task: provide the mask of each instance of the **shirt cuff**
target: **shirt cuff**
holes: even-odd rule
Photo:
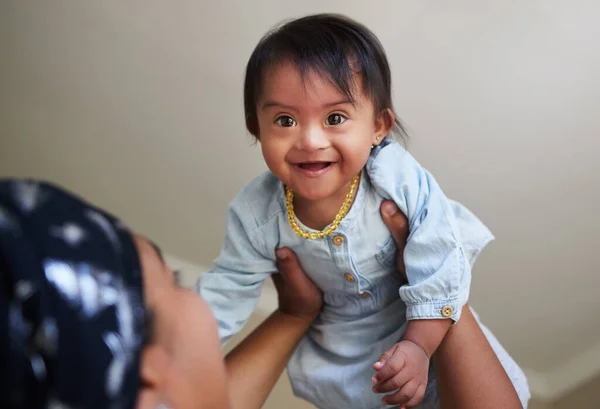
[[[463,306],[467,303],[468,293],[465,292],[464,296],[450,300],[429,301],[420,303],[413,303],[407,304],[406,316],[407,320],[430,319],[451,319],[454,323],[458,322],[461,316]]]

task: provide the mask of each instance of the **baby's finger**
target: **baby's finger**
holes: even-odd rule
[[[380,383],[385,381],[397,374],[404,368],[406,360],[405,358],[405,354],[401,352],[394,351],[394,353],[386,359],[382,367],[378,369],[376,373],[372,379],[374,384]]]
[[[412,379],[412,374],[405,370],[401,370],[401,371],[388,379],[384,381],[374,385],[373,391],[377,393],[388,393],[400,389]]]
[[[416,406],[421,402],[424,397],[426,389],[426,384],[421,384],[417,389],[412,398],[401,407],[406,408],[411,408]]]
[[[418,388],[418,384],[414,381],[410,381],[403,386],[400,390],[393,394],[382,397],[382,403],[390,405],[398,405],[402,406],[407,402],[411,401],[416,392]]]
[[[396,349],[398,344],[396,344],[393,346],[381,355],[376,363],[373,364],[373,369],[377,370],[378,371],[384,366],[388,359],[390,359],[393,355]]]

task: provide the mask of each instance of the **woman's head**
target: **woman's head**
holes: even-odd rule
[[[226,392],[225,369],[218,336],[217,324],[207,304],[196,294],[179,286],[174,273],[166,264],[158,247],[137,234],[134,238],[143,270],[145,305],[151,317],[148,321],[149,341],[142,352],[141,371],[142,388],[140,390],[137,409],[155,409],[159,403],[165,403],[167,408],[182,409],[201,407],[214,408],[228,408],[228,398]]]
[[[156,247],[140,236],[133,235],[114,217],[51,185],[29,181],[0,180],[0,363],[0,407],[15,408],[70,407],[101,408],[130,408],[137,402],[137,408],[154,408],[161,403],[178,408],[194,407],[205,398],[226,400],[224,392],[224,368],[219,352],[216,325],[205,303],[192,293],[177,286],[172,272],[165,264]],[[210,368],[214,378],[202,379],[206,368]]]
[[[405,132],[393,111],[390,68],[383,48],[374,34],[362,25],[347,18],[335,15],[314,15],[291,21],[267,34],[256,47],[247,64],[244,93],[246,124],[249,132],[260,141],[264,158],[271,171],[301,198],[312,200],[326,199],[342,192],[350,180],[365,166],[371,147],[378,144],[394,129],[401,138]]]

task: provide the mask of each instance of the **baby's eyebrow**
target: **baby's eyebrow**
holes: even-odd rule
[[[328,103],[322,105],[323,108],[328,108],[334,106],[346,104],[354,105],[354,102],[346,98],[347,99],[344,99]]]
[[[289,110],[297,110],[297,108],[293,106],[284,104],[283,103],[271,100],[270,100],[263,102],[262,109],[263,111],[269,108],[273,107],[277,107]]]
[[[272,100],[268,100],[263,103],[262,108],[263,111],[269,108],[273,107],[277,107],[290,110],[297,110],[297,107]],[[322,108],[328,108],[334,106],[346,104],[354,105],[354,102],[349,99],[345,98],[345,99],[335,101],[322,104]]]

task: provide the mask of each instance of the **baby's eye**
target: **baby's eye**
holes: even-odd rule
[[[332,114],[327,117],[326,121],[326,125],[332,126],[339,125],[345,122],[348,119],[344,116],[336,113],[337,114]]]
[[[291,117],[286,115],[283,115],[276,118],[275,123],[283,127],[293,127],[297,125],[296,121]]]

